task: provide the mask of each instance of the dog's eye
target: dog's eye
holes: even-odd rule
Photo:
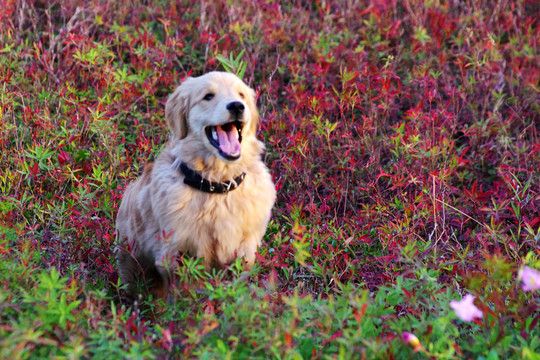
[[[245,97],[244,93],[240,92],[239,95],[243,100]]]
[[[203,99],[203,100],[210,101],[215,95],[213,93],[209,93],[205,95]]]

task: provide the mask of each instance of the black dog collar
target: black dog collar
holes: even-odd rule
[[[220,194],[226,193],[230,191],[234,190],[242,183],[246,175],[247,174],[243,173],[237,177],[232,181],[227,181],[219,183],[217,182],[212,182],[203,178],[200,174],[190,168],[183,162],[181,162],[179,168],[185,177],[184,179],[184,183],[196,189],[207,193]]]

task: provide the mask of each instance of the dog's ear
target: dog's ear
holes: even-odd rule
[[[254,135],[256,135],[259,123],[259,115],[256,100],[256,94],[254,90],[250,88],[248,88],[248,98],[249,106],[251,113],[251,117],[250,132]]]
[[[188,89],[193,78],[188,77],[181,85],[177,87],[173,94],[169,96],[166,105],[165,110],[166,122],[173,136],[173,140],[179,140],[185,138],[188,132],[187,116],[189,111],[190,104],[189,93]]]

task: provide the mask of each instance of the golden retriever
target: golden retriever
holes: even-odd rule
[[[217,267],[231,262],[237,257],[243,257],[249,266],[253,265],[257,249],[266,230],[276,195],[275,188],[268,170],[260,158],[265,146],[256,137],[259,118],[254,91],[235,75],[222,72],[211,72],[199,77],[186,79],[168,99],[165,110],[166,122],[171,131],[170,140],[155,162],[147,164],[141,177],[126,188],[116,221],[117,248],[116,253],[120,278],[132,293],[138,280],[150,281],[150,292],[164,299],[168,294],[168,274],[176,266],[175,259],[179,252],[202,258],[205,267]]]

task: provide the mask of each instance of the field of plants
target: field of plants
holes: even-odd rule
[[[194,1],[180,0],[0,0],[0,359],[176,359],[540,359],[540,8],[536,0],[403,0],[317,0],[313,1],[239,0]],[[176,271],[176,303],[170,305],[146,297],[130,298],[119,280],[114,255],[115,217],[125,188],[160,151],[168,138],[163,109],[168,96],[184,78],[215,70],[235,72],[256,90],[261,118],[259,133],[267,148],[264,159],[272,173],[279,195],[254,268],[247,271],[240,260],[219,271],[206,272],[198,259],[183,257]]]

